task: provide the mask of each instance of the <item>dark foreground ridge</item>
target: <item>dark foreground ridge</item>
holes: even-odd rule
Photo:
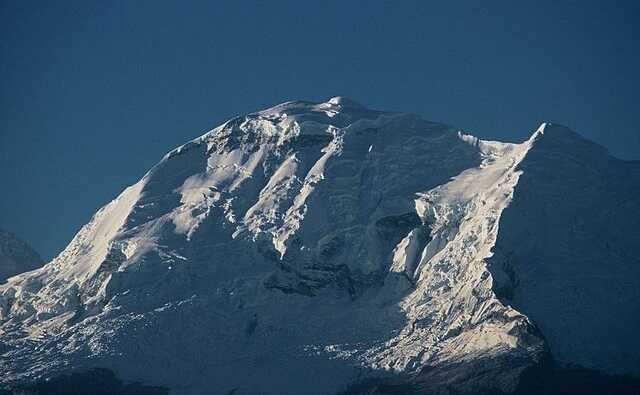
[[[0,395],[83,395],[87,394],[100,395],[168,395],[169,391],[167,388],[145,385],[135,382],[126,384],[115,376],[114,372],[107,369],[99,368],[94,369],[79,371],[62,375],[43,381],[31,384],[19,386],[6,390],[0,390]]]
[[[538,365],[530,368],[524,372],[516,389],[511,395],[600,395],[605,394],[628,395],[635,395],[640,394],[640,379],[623,375],[609,375],[599,371],[583,368],[578,366],[562,368],[552,361],[546,360]],[[345,391],[335,395],[421,395],[430,394],[429,390],[424,388],[424,383],[416,383],[396,378],[366,380],[352,385]],[[505,392],[495,391],[472,392],[475,395],[505,395]],[[462,395],[466,394],[451,389],[451,394]]]
[[[522,376],[514,395],[526,395],[543,394],[558,395],[581,394],[589,395],[604,394],[610,394],[631,395],[640,393],[640,379],[622,375],[609,375],[599,371],[578,367],[561,368],[551,364],[544,364],[528,369]]]
[[[608,394],[635,395],[640,393],[640,380],[628,376],[608,375],[604,373],[579,367],[562,368],[548,361],[526,371],[522,376],[514,395],[571,395],[576,394],[593,395]],[[116,377],[111,370],[99,368],[65,374],[45,381],[15,387],[10,389],[0,390],[0,395],[82,395],[86,394],[101,395],[169,395],[170,389],[162,387],[150,386],[139,383],[125,383]],[[367,380],[351,385],[347,390],[335,395],[418,395],[429,394],[422,384],[408,383],[406,378],[387,378],[375,380]],[[475,394],[488,395],[505,395],[499,391],[489,391]]]

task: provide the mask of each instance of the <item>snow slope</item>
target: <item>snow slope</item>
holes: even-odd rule
[[[340,96],[323,103],[288,102],[266,110],[233,119],[169,153],[140,180],[95,214],[59,256],[42,268],[14,278],[0,288],[1,380],[8,385],[82,367],[111,368],[122,378],[170,388],[174,394],[220,393],[251,394],[338,393],[361,379],[391,376],[419,382],[429,391],[513,390],[523,370],[537,363],[546,353],[546,342],[524,311],[535,313],[537,291],[515,285],[514,265],[506,264],[505,251],[518,251],[518,239],[504,241],[502,214],[512,212],[511,200],[520,196],[520,182],[529,167],[547,167],[533,154],[544,150],[548,125],[542,125],[528,141],[518,144],[483,141],[449,127],[408,114],[373,111]],[[562,354],[562,329],[555,311],[542,311],[539,317],[550,333],[561,333],[552,351]],[[563,362],[583,362],[579,350],[568,348]],[[620,349],[612,346],[603,350],[620,369],[613,354]],[[512,215],[508,227],[527,228]]]
[[[43,265],[44,263],[42,259],[28,244],[21,240],[11,233],[0,229],[0,282],[4,282],[8,278],[17,274],[25,272],[34,269]]]

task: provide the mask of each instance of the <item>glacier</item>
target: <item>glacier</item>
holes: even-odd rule
[[[59,256],[41,268],[12,277],[0,287],[0,380],[5,387],[82,368],[105,367],[124,379],[170,388],[172,394],[224,393],[245,394],[338,394],[362,379],[399,379],[429,393],[514,391],[522,374],[551,354],[559,363],[639,376],[639,360],[640,263],[633,253],[640,238],[638,230],[640,163],[615,160],[600,147],[561,126],[545,122],[523,143],[484,141],[455,128],[408,114],[370,110],[350,99],[336,97],[322,103],[295,101],[232,119],[169,153],[141,179],[96,213]]]

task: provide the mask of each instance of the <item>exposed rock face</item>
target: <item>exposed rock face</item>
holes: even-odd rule
[[[21,240],[11,233],[0,229],[0,284],[10,277],[42,266],[44,263],[42,259],[28,244]]]
[[[543,337],[516,302],[529,297],[518,268],[505,258],[519,246],[502,238],[502,218],[529,166],[540,166],[528,156],[545,148],[545,124],[526,142],[515,144],[483,141],[413,115],[373,111],[345,98],[334,98],[325,103],[292,102],[232,120],[170,153],[138,182],[98,212],[59,256],[46,266],[0,286],[1,376],[6,384],[49,376],[72,368],[101,367],[115,371],[119,377],[167,388],[178,394],[217,393],[327,394],[340,392],[358,380],[390,377],[429,392],[496,390],[507,392],[516,388],[520,374],[547,354]],[[499,239],[501,255],[491,258]]]

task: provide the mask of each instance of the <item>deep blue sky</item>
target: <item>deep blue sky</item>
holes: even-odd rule
[[[0,189],[0,226],[28,240],[47,259],[58,253],[98,208],[114,198],[123,188],[139,179],[164,153],[233,116],[294,99],[323,100],[336,95],[346,95],[376,109],[416,112],[428,119],[450,123],[482,137],[522,140],[543,120],[566,124],[585,136],[606,146],[617,157],[640,159],[639,105],[640,35],[640,2],[537,1],[441,2],[240,2],[128,1],[1,1],[0,9]]]

